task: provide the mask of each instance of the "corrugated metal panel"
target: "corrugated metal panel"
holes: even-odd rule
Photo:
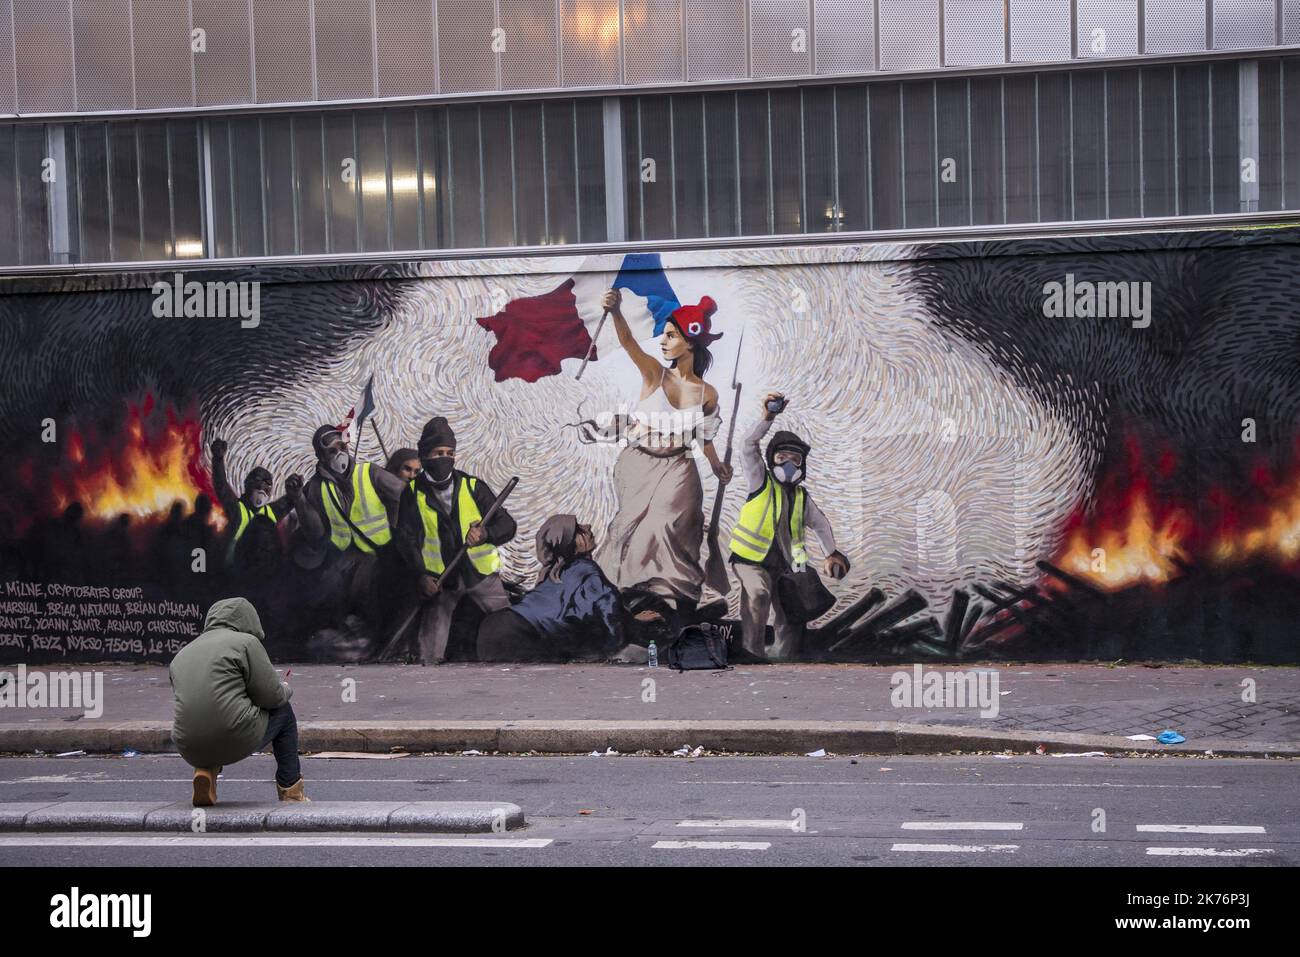
[[[1010,0],[1010,57],[1012,62],[1028,62],[1066,60],[1071,57],[1071,0]]]
[[[497,89],[497,55],[493,49],[493,34],[496,27],[494,0],[439,0],[437,9],[440,91],[444,93],[473,92]]]
[[[1274,0],[1214,0],[1213,11],[1213,49],[1224,50],[1275,46],[1275,20],[1276,10]]]
[[[751,64],[753,77],[801,76],[811,74],[812,54],[811,18],[808,0],[750,0]]]
[[[433,13],[433,0],[375,0],[378,65],[378,92],[380,96],[432,94],[437,92],[437,68]]]
[[[556,0],[499,0],[500,27],[504,30],[505,47],[501,54],[502,87],[506,89],[538,89],[553,88],[559,85],[558,26],[558,13]]]
[[[716,80],[742,78],[747,75],[746,48],[745,0],[686,0],[687,22],[687,64],[688,80]]]
[[[592,86],[617,84],[621,81],[620,12],[618,0],[561,0],[562,74],[564,86]]]
[[[944,13],[944,26],[945,64],[951,66],[974,66],[1005,63],[1004,0],[945,0]]]
[[[129,109],[134,108],[131,20],[130,0],[73,0],[73,17],[78,110]]]
[[[1145,52],[1152,54],[1167,54],[1204,51],[1206,47],[1206,11],[1205,0],[1147,0],[1145,7]]]
[[[257,100],[261,102],[305,101],[313,98],[311,35],[311,0],[253,0],[254,26],[253,42],[255,54]]]
[[[12,0],[0,0],[0,113],[16,113],[16,104],[14,84],[12,18]]]
[[[939,32],[939,0],[879,0],[880,69],[898,71],[933,69],[940,67]]]
[[[681,82],[684,78],[682,44],[682,17],[681,0],[624,0],[623,40],[624,46],[625,83],[640,84]]]
[[[17,83],[17,100],[19,112],[71,112],[76,110],[71,16],[69,6],[60,0],[14,0],[13,13]]]
[[[875,16],[874,3],[861,0],[818,0],[815,4],[815,54],[817,74],[840,74],[863,73],[875,70]]]
[[[1094,58],[1116,56],[1135,55],[1138,50],[1138,27],[1137,0],[1077,0],[1077,49],[1079,58]]]
[[[199,106],[252,102],[249,24],[250,16],[248,0],[192,0],[193,27],[204,31],[205,51],[193,53],[196,84],[196,101]]]
[[[317,95],[321,100],[366,97],[374,96],[373,24],[371,0],[315,0],[315,30]]]
[[[189,5],[171,0],[132,0],[132,21],[134,36],[134,60],[136,103],[138,109],[185,107],[194,105],[194,70],[191,53]]]

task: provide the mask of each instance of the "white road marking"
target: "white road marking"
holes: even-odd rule
[[[42,777],[0,781],[0,784],[13,785],[35,783],[93,784],[190,784],[193,777],[155,779],[114,778],[100,777],[93,778],[61,777]],[[307,784],[344,783],[438,784],[469,783],[471,779],[429,779],[360,778],[346,779],[310,777]],[[230,778],[222,776],[218,779],[220,784],[246,783],[267,784],[271,778]]]
[[[734,819],[712,820],[686,820],[677,822],[677,827],[705,828],[770,828],[788,830],[793,830],[797,822],[792,819]]]
[[[303,836],[192,834],[168,836],[131,834],[127,835],[0,835],[0,847],[65,846],[94,846],[111,847],[130,846],[153,847],[328,847],[332,846],[353,847],[534,848],[543,848],[553,844],[553,839],[533,838],[445,837],[398,835],[366,835],[344,836],[313,835]]]
[[[912,843],[896,843],[891,846],[891,851],[900,852],[929,852],[952,853],[1014,853],[1020,845],[967,845]]]
[[[1263,834],[1267,831],[1264,826],[1244,825],[1202,825],[1180,824],[1140,824],[1135,826],[1138,832],[1177,833],[1224,834]]]
[[[1261,848],[1219,848],[1197,847],[1148,847],[1145,852],[1149,856],[1195,856],[1218,857],[1244,857],[1272,853],[1273,849]]]
[[[924,821],[920,822],[903,822],[900,827],[905,830],[940,831],[971,830],[1004,831],[1016,831],[1023,830],[1025,824],[1018,822],[951,822]]]
[[[767,850],[771,846],[769,842],[717,841],[700,840],[696,841],[685,840],[681,841],[661,840],[652,845],[652,849],[690,849],[713,850]]]

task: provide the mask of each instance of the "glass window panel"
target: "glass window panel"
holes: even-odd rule
[[[66,208],[64,212],[63,245],[67,248],[54,250],[56,262],[77,263],[82,261],[79,231],[79,167],[76,134],[76,124],[67,123],[47,126],[50,155],[55,155],[55,142],[61,143],[64,156],[63,171]]]
[[[364,251],[391,251],[389,227],[389,192],[385,122],[384,112],[375,110],[363,110],[356,113],[358,147],[360,152],[358,175],[361,187],[362,238]]]
[[[132,261],[141,259],[141,235],[138,172],[138,160],[135,123],[129,122],[116,122],[109,125],[109,131],[112,251],[115,261]],[[31,227],[24,222],[24,232]]]
[[[360,179],[357,167],[357,149],[352,112],[328,112],[323,115],[325,146],[324,176],[326,185],[330,252],[356,252],[360,247],[358,233],[359,215]]]
[[[179,258],[196,258],[204,255],[202,225],[202,196],[198,128],[198,124],[191,120],[172,120],[167,123],[172,187],[173,255]]]
[[[711,93],[704,96],[708,207],[708,236],[736,236],[739,232],[738,213],[737,150],[735,97],[734,93]]]
[[[1038,161],[1040,180],[1039,220],[1045,222],[1067,221],[1071,219],[1071,164],[1069,75],[1065,74],[1039,74],[1038,79]]]
[[[1175,68],[1177,104],[1175,111],[1177,130],[1178,215],[1202,214],[1211,212],[1211,182],[1209,120],[1209,65],[1180,65]]]
[[[935,151],[936,145],[935,134],[934,81],[914,81],[902,84],[904,197],[904,224],[906,228],[932,227],[936,225],[938,174]]]
[[[323,165],[322,116],[316,113],[298,114],[292,118],[293,162],[296,185],[298,224],[298,243],[301,254],[327,253],[325,187]]]
[[[1038,220],[1037,210],[1039,185],[1037,158],[1036,76],[1031,75],[1010,75],[1004,79],[1005,145],[1006,222],[1011,223],[1029,223]]]
[[[1107,72],[1106,85],[1108,195],[1108,214],[1110,218],[1137,218],[1140,214],[1140,152],[1139,125],[1140,121],[1138,69],[1120,69]]]
[[[903,170],[901,108],[901,88],[899,83],[872,84],[869,89],[869,136],[870,140],[872,229],[885,230],[903,228]]]
[[[968,225],[970,221],[970,199],[973,171],[969,157],[969,144],[970,132],[968,128],[969,96],[968,85],[966,79],[938,80],[935,85],[937,111],[937,154],[939,161],[937,176],[939,224],[946,226]]]
[[[704,164],[703,100],[701,96],[683,95],[672,98],[674,195],[676,215],[676,238],[694,238],[706,235],[704,225],[706,202]]]
[[[1141,68],[1142,140],[1143,215],[1160,217],[1175,215],[1176,156],[1174,142],[1174,72],[1171,66]]]
[[[773,210],[773,232],[779,234],[804,232],[806,228],[806,215],[803,208],[802,163],[803,127],[800,92],[796,87],[770,90],[770,109],[771,167]]]
[[[746,92],[737,93],[738,127],[744,135],[739,139],[741,223],[741,235],[754,235],[769,234],[771,230],[769,215],[770,179],[768,104],[766,92]]]
[[[839,208],[836,187],[836,124],[835,91],[834,87],[814,87],[803,90],[803,119],[804,207],[807,217],[806,228],[807,232],[833,232],[841,229],[843,217]]]
[[[1071,218],[1078,220],[1096,220],[1106,218],[1105,198],[1106,180],[1105,158],[1106,154],[1105,143],[1106,134],[1104,113],[1106,89],[1105,73],[1094,70],[1071,73],[1071,100],[1073,204]]]
[[[20,252],[22,265],[41,265],[50,263],[49,187],[42,179],[43,161],[48,155],[45,125],[25,123],[16,127],[17,151],[17,165],[21,214]]]
[[[231,155],[229,123],[226,119],[212,119],[207,122],[208,146],[211,162],[212,218],[210,225],[214,255],[219,258],[235,257],[234,236],[234,220]]]
[[[1282,127],[1285,138],[1283,145],[1284,152],[1282,180],[1284,209],[1300,209],[1300,135],[1295,131],[1300,131],[1300,57],[1288,57],[1283,60],[1283,104]]]
[[[1281,186],[1282,137],[1281,115],[1282,107],[1281,89],[1282,75],[1280,61],[1275,59],[1259,60],[1259,142],[1260,146],[1257,171],[1259,180],[1260,210],[1277,210],[1283,208]]]
[[[638,97],[639,111],[639,152],[642,162],[653,161],[653,166],[646,175],[654,179],[641,178],[643,239],[664,239],[674,237],[672,141],[669,98],[665,96]]]
[[[970,172],[971,190],[972,222],[976,224],[996,224],[1004,222],[1003,118],[1002,77],[977,77],[970,80],[970,108],[971,168]]]
[[[481,179],[478,107],[452,107],[449,112],[450,152],[450,195],[452,231],[452,245],[463,248],[483,247],[484,241],[480,183]]]
[[[285,115],[263,117],[261,131],[264,147],[263,166],[268,246],[268,255],[292,255],[297,252],[296,231],[296,202],[293,171],[295,162],[292,125],[291,117]]]
[[[78,175],[80,222],[81,261],[92,263],[110,262],[108,166],[107,135],[106,125],[102,123],[77,123],[78,159]],[[0,138],[0,155],[3,155],[3,140]]]
[[[1234,61],[1222,61],[1210,64],[1211,84],[1211,149],[1212,211],[1219,214],[1242,212],[1241,201],[1239,158],[1240,141],[1238,80],[1239,64]]]
[[[516,243],[520,245],[541,245],[546,234],[546,184],[548,171],[545,165],[541,102],[513,104],[510,117],[513,149],[513,173],[515,204]]]
[[[603,105],[599,99],[584,99],[577,102],[575,108],[575,147],[578,163],[578,216],[579,242],[605,242],[608,235],[603,121]]]
[[[578,208],[574,106],[573,101],[549,100],[543,103],[543,112],[545,149],[547,232],[542,241],[548,245],[578,242]]]
[[[624,164],[624,179],[626,238],[632,240],[643,238],[640,136],[640,102],[638,98],[627,98],[621,102],[621,120],[623,128]]]
[[[423,196],[423,231],[425,248],[442,249],[449,245],[448,232],[450,214],[447,169],[447,138],[446,134],[447,112],[441,109],[421,109],[418,113],[418,121],[421,165],[421,185]]]
[[[481,106],[480,115],[484,190],[485,238],[487,246],[498,247],[517,244],[514,204],[517,190],[514,184],[510,111],[507,105],[494,104]]]
[[[256,117],[240,117],[230,120],[230,147],[232,155],[232,184],[235,232],[235,255],[240,257],[265,255],[262,183],[262,156],[260,124]]]
[[[15,124],[0,124],[0,264],[15,265],[20,262],[20,225],[18,180],[15,159]]]
[[[149,260],[165,259],[173,257],[171,232],[170,189],[166,127],[162,121],[143,121],[138,124],[137,133],[139,146],[140,168],[142,232],[141,250],[143,258]]]
[[[415,113],[410,110],[392,110],[387,112],[387,136],[391,185],[393,250],[415,250],[421,247],[420,234],[419,204],[420,200],[416,142]]]
[[[867,98],[866,87],[861,85],[835,87],[837,159],[840,230],[859,231],[869,228],[868,202],[869,184],[868,177]]]

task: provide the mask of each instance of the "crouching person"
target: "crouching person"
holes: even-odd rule
[[[169,668],[175,699],[173,739],[181,756],[194,768],[193,806],[210,806],[216,803],[216,778],[224,765],[236,763],[271,744],[277,762],[276,785],[280,801],[307,801],[299,762],[296,718],[289,702],[293,690],[280,680],[263,646],[265,636],[257,613],[251,602],[239,597],[216,601],[208,611],[202,634],[176,654]]]

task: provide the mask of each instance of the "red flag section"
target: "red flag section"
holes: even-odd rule
[[[489,364],[498,382],[516,377],[530,383],[561,371],[561,360],[565,358],[583,358],[591,346],[591,338],[577,311],[573,292],[574,280],[568,279],[553,291],[537,296],[512,300],[499,314],[475,320],[484,328],[493,333],[497,340],[489,354]]]

